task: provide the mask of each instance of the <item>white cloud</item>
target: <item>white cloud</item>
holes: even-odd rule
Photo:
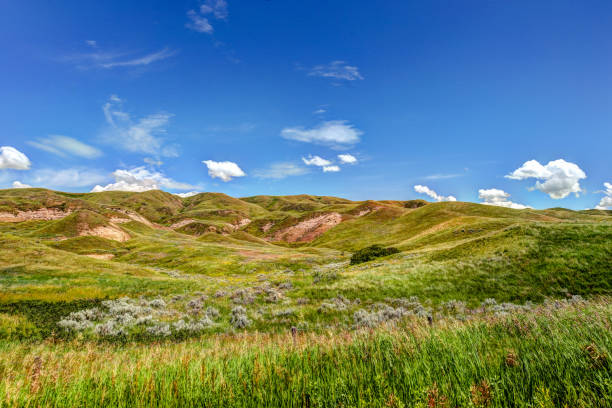
[[[425,194],[435,200],[440,202],[441,201],[457,201],[455,197],[453,196],[443,196],[438,194],[434,191],[429,188],[429,187],[421,185],[416,185],[415,184],[414,189],[417,193]]]
[[[328,64],[314,66],[308,73],[309,76],[314,76],[337,79],[338,80],[344,80],[351,81],[364,79],[357,67],[348,65],[343,61],[333,61]]]
[[[423,179],[430,180],[434,180],[447,179],[459,177],[463,176],[463,174],[458,173],[454,173],[452,174],[434,174],[423,177]]]
[[[322,114],[326,113],[326,110],[321,108],[316,110],[312,113],[317,114]]]
[[[247,176],[243,171],[236,163],[228,161],[218,162],[210,160],[206,160],[202,162],[207,166],[209,176],[213,178],[219,178],[225,182],[232,180],[231,178]]]
[[[197,32],[211,34],[214,32],[214,28],[210,22],[209,18],[212,18],[220,20],[226,20],[228,16],[227,2],[224,0],[207,0],[204,4],[201,5],[198,11],[193,10],[189,10],[187,14],[189,21],[186,25],[186,27]]]
[[[154,62],[166,59],[175,55],[176,51],[171,50],[167,48],[162,49],[162,50],[136,58],[120,61],[111,61],[99,64],[100,67],[105,68],[126,67],[135,66],[139,66],[148,65]]]
[[[147,164],[151,165],[152,166],[159,166],[163,165],[163,163],[162,161],[147,157],[142,160]]]
[[[97,183],[104,182],[108,178],[106,174],[93,170],[78,168],[69,168],[60,170],[50,169],[44,169],[36,171],[29,182],[35,185],[49,188],[68,187],[86,187]]]
[[[33,187],[27,184],[22,183],[19,181],[14,181],[12,184],[12,188],[17,189],[30,188]]]
[[[129,170],[119,169],[112,173],[116,182],[103,186],[98,184],[90,191],[94,192],[113,191],[124,191],[141,192],[151,190],[161,190],[162,188],[182,190],[187,190],[195,187],[186,183],[178,182],[165,176],[159,172],[153,172],[148,170],[144,167],[137,167]]]
[[[155,52],[134,57],[133,53],[117,52],[108,52],[96,51],[74,55],[64,58],[64,60],[76,64],[77,67],[83,69],[99,68],[106,69],[111,69],[119,67],[129,67],[146,66],[158,61],[164,60],[177,54],[177,52],[168,48],[164,48]],[[97,46],[92,45],[88,43],[89,47],[97,48]]]
[[[332,165],[332,162],[330,161],[315,155],[316,156],[309,155],[308,158],[302,158],[302,161],[307,165],[311,165],[321,167],[323,172],[338,172],[342,169],[336,165]]]
[[[186,25],[186,27],[192,30],[202,33],[212,34],[214,31],[214,29],[207,18],[202,16],[197,12],[193,10],[188,10],[187,15],[190,21]]]
[[[206,0],[205,3],[200,6],[200,12],[203,14],[211,14],[217,19],[225,20],[228,16],[229,12],[228,11],[228,4],[226,0]]]
[[[606,195],[601,199],[599,203],[595,208],[601,210],[612,209],[612,183],[605,182],[603,186],[607,189],[606,190],[602,192]]]
[[[336,120],[334,121],[326,121],[313,128],[308,129],[301,127],[289,127],[282,129],[281,134],[283,138],[304,142],[320,144],[335,147],[347,147],[358,143],[363,132],[353,126],[342,120]]]
[[[109,127],[105,137],[107,139],[115,145],[132,152],[150,154],[155,156],[160,155],[168,157],[174,157],[178,156],[176,149],[172,146],[164,146],[164,139],[160,136],[166,134],[166,129],[170,119],[174,115],[167,113],[161,113],[151,114],[136,121],[132,120],[130,115],[122,110],[122,105],[123,101],[116,95],[111,95],[108,102],[103,105],[103,111]]]
[[[88,40],[87,39],[86,44],[89,46],[93,48],[96,48],[97,46],[97,42],[94,40]]]
[[[558,159],[550,162],[544,166],[534,159],[526,162],[519,168],[504,177],[515,180],[522,180],[530,178],[539,179],[533,187],[547,194],[554,199],[559,199],[564,198],[573,192],[577,197],[582,190],[579,183],[579,180],[586,178],[586,174],[579,166],[574,163],[568,162],[562,159]],[[539,180],[545,180],[541,183]]]
[[[339,154],[338,157],[341,163],[346,164],[354,164],[358,162],[357,158],[350,154]]]
[[[290,176],[297,176],[302,175],[308,173],[308,169],[297,165],[293,163],[282,162],[280,163],[275,163],[271,164],[268,168],[264,169],[255,170],[253,174],[255,177],[265,179],[283,179]]]
[[[182,198],[186,198],[194,196],[198,194],[200,194],[200,192],[196,191],[189,191],[191,192],[179,193],[175,193],[173,194]]]
[[[332,163],[331,161],[324,159],[319,156],[314,155],[316,156],[309,155],[308,158],[302,158],[302,161],[307,165],[312,165],[321,167],[329,165]]]
[[[18,150],[13,147],[9,146],[0,146],[0,169],[29,170],[31,163],[27,156]]]
[[[80,141],[70,137],[59,135],[52,135],[48,137],[34,141],[27,142],[31,145],[35,147],[54,154],[64,157],[71,155],[92,159],[102,155],[101,151],[91,146],[81,142]]]
[[[498,206],[516,209],[520,209],[531,208],[531,207],[513,202],[509,200],[510,194],[502,190],[493,188],[491,189],[479,189],[479,199],[483,200],[482,204]]]

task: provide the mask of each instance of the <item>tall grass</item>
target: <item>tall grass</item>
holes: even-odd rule
[[[606,298],[600,301],[566,306],[558,310],[552,303],[533,312],[514,314],[502,317],[487,316],[467,322],[441,321],[430,326],[420,320],[407,319],[398,327],[366,331],[317,334],[276,334],[248,333],[218,336],[178,343],[134,344],[123,346],[85,342],[28,344],[12,342],[0,342],[0,406],[111,407],[218,407],[299,407],[475,407],[612,407],[612,366],[610,359],[612,348],[612,307]]]

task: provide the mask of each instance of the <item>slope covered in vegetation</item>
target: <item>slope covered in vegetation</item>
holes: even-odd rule
[[[142,193],[115,192],[75,194],[36,189],[0,190],[0,275],[0,391],[0,400],[10,405],[101,406],[143,405],[199,406],[222,401],[228,406],[256,406],[267,400],[271,406],[575,406],[603,406],[610,402],[609,328],[612,285],[612,216],[606,211],[518,210],[462,202],[386,201],[354,202],[338,198],[306,196],[236,198],[209,192],[186,198],[158,191]],[[382,253],[383,257],[358,257],[374,244],[398,250]],[[16,368],[9,355],[23,354],[24,364]],[[111,229],[121,231],[125,240],[99,233]],[[133,377],[133,364],[143,368]],[[353,254],[363,262],[350,264]]]

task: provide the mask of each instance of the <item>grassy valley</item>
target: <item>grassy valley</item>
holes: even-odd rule
[[[217,193],[203,193],[185,199],[162,191],[71,194],[40,189],[0,190],[0,406],[411,406],[434,407],[475,406],[611,406],[611,377],[612,211],[521,210],[462,202],[388,201],[355,202],[335,197],[296,196],[236,198]],[[375,244],[390,250],[359,263],[350,261],[354,253]],[[19,355],[24,364],[16,365],[12,355]]]

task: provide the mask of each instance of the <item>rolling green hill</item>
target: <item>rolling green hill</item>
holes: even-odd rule
[[[0,190],[0,386],[0,400],[11,406],[101,406],[129,400],[129,405],[202,406],[203,401],[227,401],[227,406],[255,406],[273,395],[279,405],[295,405],[295,393],[285,392],[288,370],[299,379],[290,388],[327,406],[370,400],[376,406],[398,406],[397,401],[414,401],[423,406],[505,406],[501,395],[512,395],[530,406],[604,406],[612,400],[603,390],[610,383],[609,344],[610,297],[612,293],[612,213],[606,211],[536,210],[517,210],[463,202],[373,201],[356,202],[334,197],[299,196],[234,198],[220,193],[203,193],[186,199],[162,191],[72,194],[39,189]],[[367,397],[357,396],[350,384],[365,374],[374,379]],[[351,264],[352,253],[374,245],[382,256]],[[24,364],[15,365],[15,353],[25,356]],[[378,366],[393,374],[382,379]],[[388,383],[395,391],[377,386]]]
[[[354,202],[340,198],[303,195],[278,197],[258,196],[240,199],[217,193],[203,193],[186,199],[162,191],[71,194],[40,189],[0,190],[0,235],[2,239],[1,271],[10,271],[0,277],[4,299],[20,299],[29,291],[39,298],[57,299],[64,292],[67,299],[140,294],[147,285],[130,271],[139,270],[138,275],[153,276],[151,287],[164,287],[162,294],[192,288],[240,287],[254,284],[260,275],[285,277],[294,283],[290,298],[329,299],[337,295],[381,301],[388,297],[422,296],[436,303],[456,298],[473,303],[489,297],[510,301],[541,300],[548,296],[609,294],[611,289],[612,253],[612,215],[604,211],[574,211],[558,208],[543,210],[519,210],[462,202],[428,203],[422,200]],[[397,248],[401,253],[359,265],[347,266],[352,252],[374,244]],[[104,265],[94,281],[85,278],[100,265]],[[125,274],[125,283],[116,277]],[[315,274],[319,283],[311,284]]]

